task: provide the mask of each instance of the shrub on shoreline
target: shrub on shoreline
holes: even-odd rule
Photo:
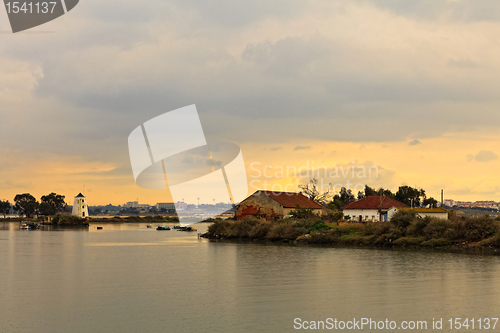
[[[404,212],[396,216],[396,219],[388,223],[374,222],[363,223],[343,222],[332,223],[326,219],[294,218],[279,219],[275,221],[269,221],[252,217],[246,217],[239,221],[221,220],[216,220],[209,227],[204,237],[212,239],[244,239],[257,241],[290,242],[309,244],[329,244],[386,247],[448,247],[452,246],[461,247],[491,247],[500,248],[500,222],[487,216],[475,218],[455,218],[451,221],[432,217],[421,218],[412,212]]]

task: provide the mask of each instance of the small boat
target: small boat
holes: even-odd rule
[[[172,228],[163,226],[159,226],[155,229],[158,230],[172,230],[170,229]]]
[[[147,225],[147,228],[152,228],[152,225]]]
[[[179,226],[175,226],[172,228],[177,229],[182,229],[183,227],[182,228],[179,224]]]
[[[24,223],[25,224],[20,225],[20,229],[31,229],[31,228],[28,224]]]
[[[97,227],[97,230],[102,230],[104,228],[102,227]]]

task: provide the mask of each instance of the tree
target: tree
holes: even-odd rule
[[[423,206],[428,206],[428,205],[432,208],[437,206],[437,200],[432,197],[430,197],[423,200]]]
[[[344,187],[342,187],[339,193],[334,196],[333,201],[334,202],[339,202],[341,206],[341,207],[355,200],[355,197],[351,190]]]
[[[341,221],[344,216],[342,211],[336,211],[336,212],[329,214],[330,219],[335,222],[340,221]]]
[[[43,215],[53,215],[59,212],[64,212],[67,205],[65,202],[65,196],[57,194],[53,192],[49,194],[41,197],[40,212]]]
[[[14,209],[20,213],[20,214],[24,214],[27,218],[30,218],[33,214],[37,212],[39,205],[39,204],[36,199],[32,195],[28,193],[23,193],[25,194],[17,194],[14,199],[15,204]]]
[[[10,211],[11,203],[7,200],[5,201],[0,201],[0,213],[3,213],[5,219],[6,214]]]
[[[425,192],[423,189],[412,188],[412,187],[405,185],[400,186],[395,196],[396,200],[404,203],[409,206],[416,207],[420,207],[421,204],[426,197]]]
[[[364,194],[366,196],[375,196],[379,195],[379,191],[376,190],[367,185],[365,185]]]
[[[300,188],[302,193],[310,199],[320,204],[324,204],[330,200],[332,196],[332,194],[330,190],[331,188],[330,184],[328,184],[328,190],[325,192],[321,192],[322,189],[318,189],[318,181],[316,178],[312,178],[309,182],[310,183],[299,185],[299,189]]]
[[[383,195],[387,197],[394,198],[395,198],[395,196],[390,190],[382,188],[380,188],[377,190],[367,185],[365,185],[364,193],[364,197],[371,196],[378,196]],[[359,198],[359,193],[358,195],[358,200]]]
[[[52,206],[48,203],[46,202],[42,202],[39,206],[39,210],[38,208],[40,215],[48,216],[53,215],[56,213],[56,212]]]

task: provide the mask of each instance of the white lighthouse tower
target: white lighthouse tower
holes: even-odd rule
[[[72,210],[72,215],[78,216],[83,218],[88,217],[88,209],[86,199],[80,192],[74,199],[74,202]]]

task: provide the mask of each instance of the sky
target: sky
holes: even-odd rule
[[[215,1],[179,0],[168,1],[82,0],[70,13],[41,26],[12,35],[5,10],[0,7],[0,199],[13,200],[15,194],[29,192],[38,198],[53,191],[70,199],[85,189],[89,205],[120,204],[130,201],[152,204],[171,201],[169,190],[142,189],[135,184],[128,153],[128,135],[140,124],[166,112],[196,103],[207,141],[233,142],[240,146],[245,161],[250,193],[258,189],[295,190],[319,169],[331,170],[319,177],[324,184],[358,185],[396,189],[402,184],[424,188],[429,196],[438,198],[442,188],[447,199],[500,201],[499,151],[500,90],[500,2],[493,0],[474,1],[326,0]],[[210,193],[201,193],[201,202],[211,202]],[[378,171],[369,175],[358,172],[369,169]]]

